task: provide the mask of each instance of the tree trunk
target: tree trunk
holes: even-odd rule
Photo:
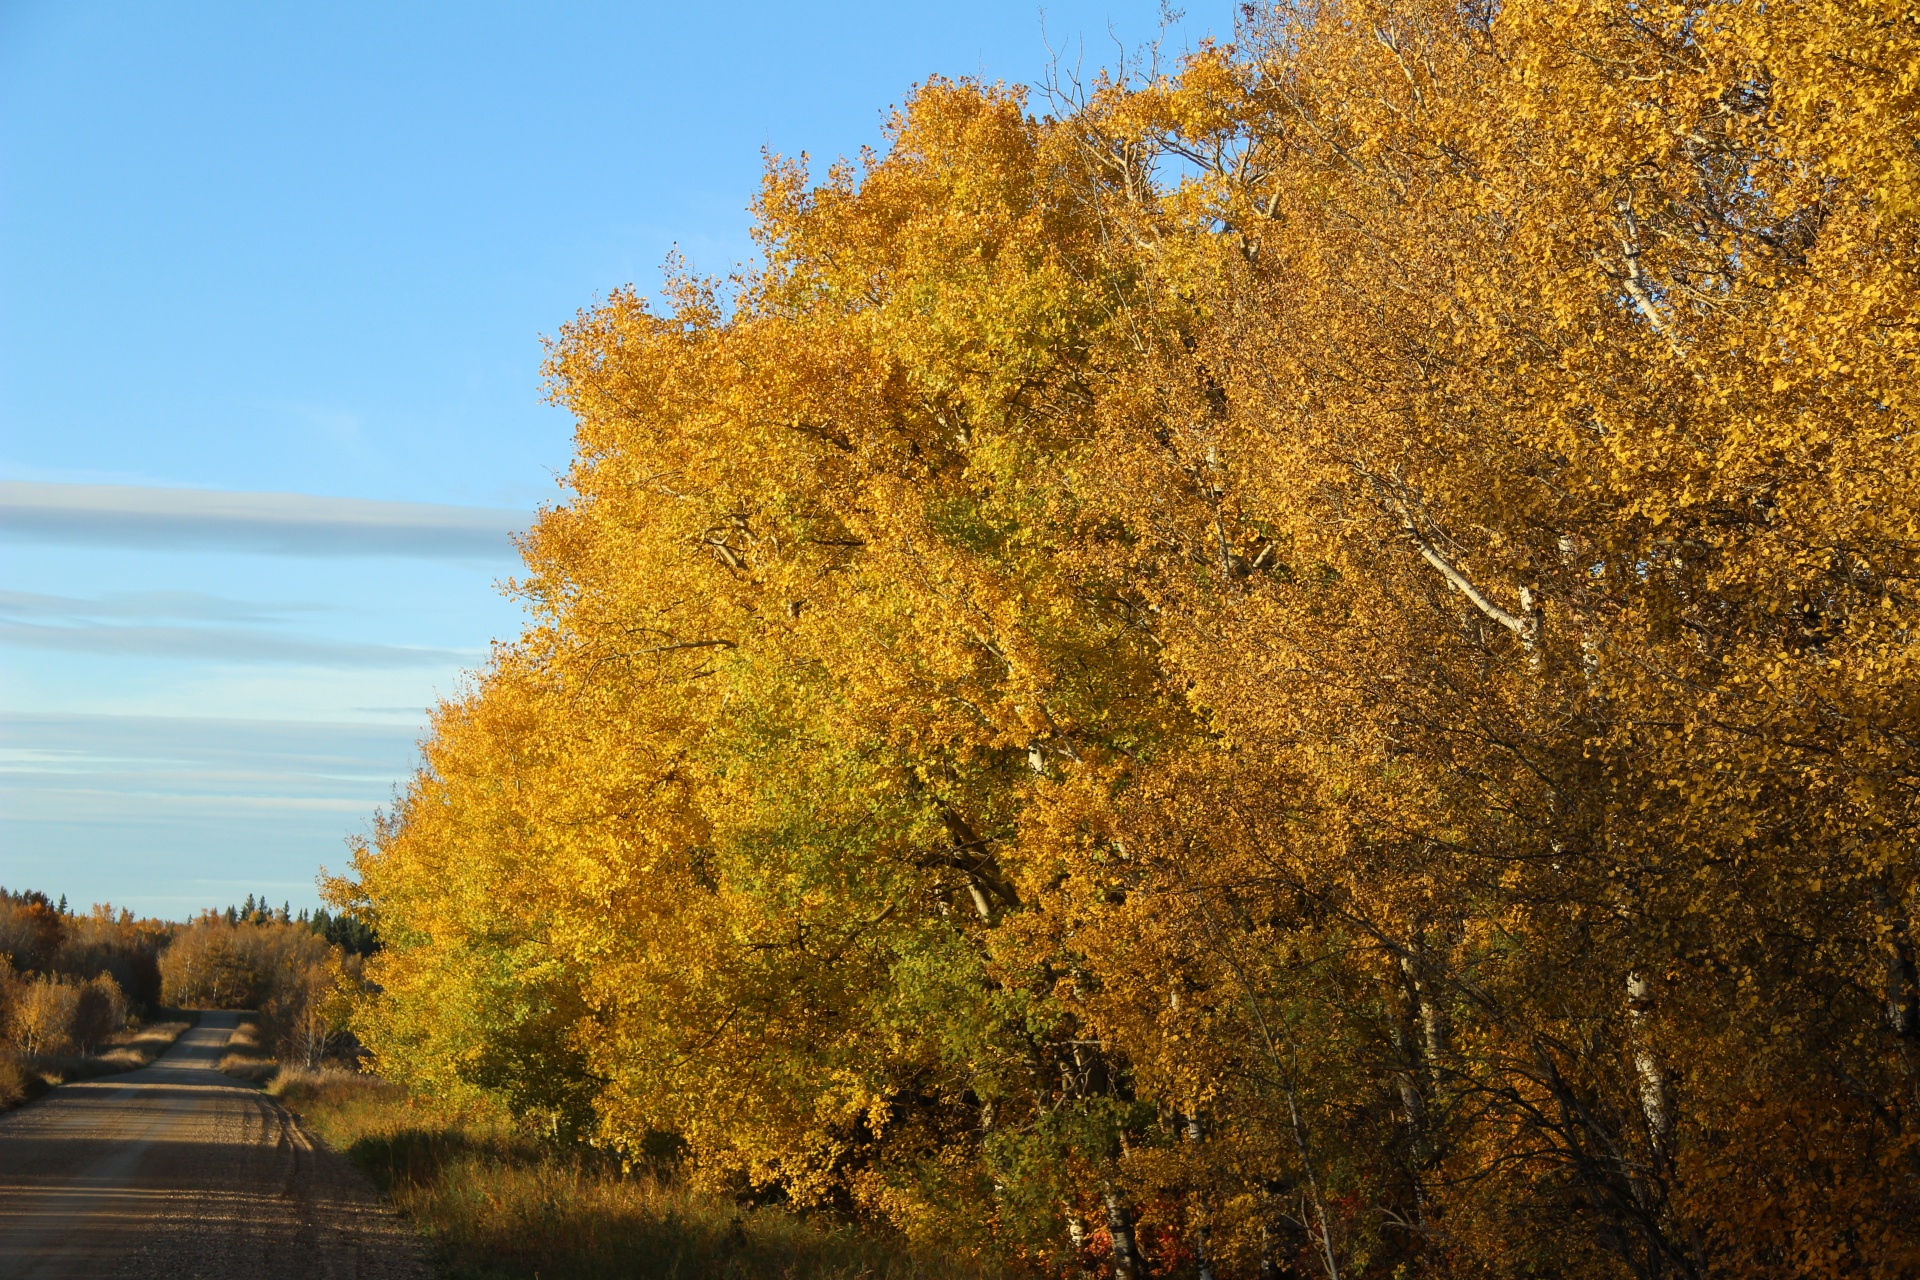
[[[1087,1230],[1085,1221],[1070,1203],[1067,1208],[1067,1230],[1074,1261],[1072,1271],[1080,1280],[1094,1280],[1094,1273],[1087,1255]]]
[[[1669,1080],[1652,1042],[1652,1017],[1655,1001],[1651,984],[1639,973],[1629,973],[1627,980],[1628,1012],[1633,1034],[1632,1050],[1640,1104],[1657,1160],[1663,1164],[1668,1156],[1674,1117]]]
[[[1145,1280],[1146,1273],[1138,1249],[1135,1233],[1133,1212],[1119,1192],[1109,1184],[1102,1190],[1111,1244],[1115,1280]]]
[[[1434,985],[1427,972],[1429,965],[1424,941],[1416,940],[1417,953],[1401,955],[1400,960],[1409,1000],[1421,1027],[1426,1057],[1430,1073],[1450,1051],[1451,1026],[1444,1010],[1435,997]]]
[[[1886,958],[1887,1020],[1889,1028],[1905,1041],[1920,1040],[1920,977],[1917,973],[1908,923],[1903,912],[1897,910],[1891,897],[1883,886],[1876,884],[1873,888],[1874,903],[1887,928],[1888,953]]]

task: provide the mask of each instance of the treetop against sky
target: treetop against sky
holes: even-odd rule
[[[714,272],[753,255],[747,210],[768,153],[834,158],[880,142],[885,108],[933,73],[1033,83],[1053,64],[1089,68],[1160,34],[1161,13],[1147,2],[925,6],[745,4],[720,11],[671,4],[198,6],[176,13],[130,3],[29,3],[0,12],[0,128],[9,162],[0,178],[0,480],[6,481],[0,614],[5,760],[0,836],[22,883],[174,913],[261,888],[312,903],[312,877],[407,771],[428,704],[452,691],[520,617],[494,587],[516,564],[507,531],[524,529],[568,462],[570,423],[540,393],[541,338],[622,285],[654,290],[670,253]],[[1231,22],[1226,6],[1196,8],[1165,37],[1172,49]]]

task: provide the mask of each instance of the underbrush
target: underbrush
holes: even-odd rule
[[[155,1020],[112,1034],[91,1054],[24,1054],[0,1048],[0,1112],[32,1099],[61,1084],[139,1069],[151,1064],[193,1024],[196,1015],[184,1010],[157,1010]]]
[[[16,1106],[30,1096],[31,1085],[38,1083],[43,1089],[45,1083],[30,1075],[23,1063],[10,1051],[0,1048],[0,1112]]]
[[[691,1191],[669,1176],[628,1171],[590,1151],[560,1151],[481,1118],[444,1118],[415,1103],[398,1086],[342,1069],[281,1072],[269,1088],[329,1145],[351,1157],[435,1246],[444,1275],[462,1280],[560,1280],[611,1275],[682,1280],[849,1280],[972,1275],[947,1265],[916,1262],[898,1239],[773,1208],[749,1208],[727,1198]]]

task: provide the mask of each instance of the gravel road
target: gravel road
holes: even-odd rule
[[[238,1019],[234,1013],[209,1013],[151,1066],[135,1072],[61,1087],[42,1100],[0,1118],[0,1278],[43,1280],[150,1277],[240,1280],[318,1277],[425,1280],[418,1240],[343,1158],[314,1144],[273,1099],[214,1070]]]

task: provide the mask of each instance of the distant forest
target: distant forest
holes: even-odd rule
[[[275,1049],[291,1062],[315,1062],[345,1044],[343,992],[358,981],[364,958],[379,949],[376,935],[363,923],[323,910],[292,914],[284,903],[277,911],[251,895],[239,906],[204,911],[188,923],[136,918],[129,910],[99,904],[82,914],[38,891],[0,889],[0,1053],[23,1057],[28,1068],[63,1055],[87,1054],[130,1026],[171,1009],[215,1007],[258,1010]]]
[[[367,956],[379,949],[377,934],[370,924],[343,914],[330,913],[326,908],[305,909],[292,914],[286,901],[277,909],[268,908],[266,894],[256,899],[251,893],[240,906],[228,906],[222,914],[228,924],[250,923],[257,924],[273,922],[298,925],[309,929],[330,944],[357,955]]]

